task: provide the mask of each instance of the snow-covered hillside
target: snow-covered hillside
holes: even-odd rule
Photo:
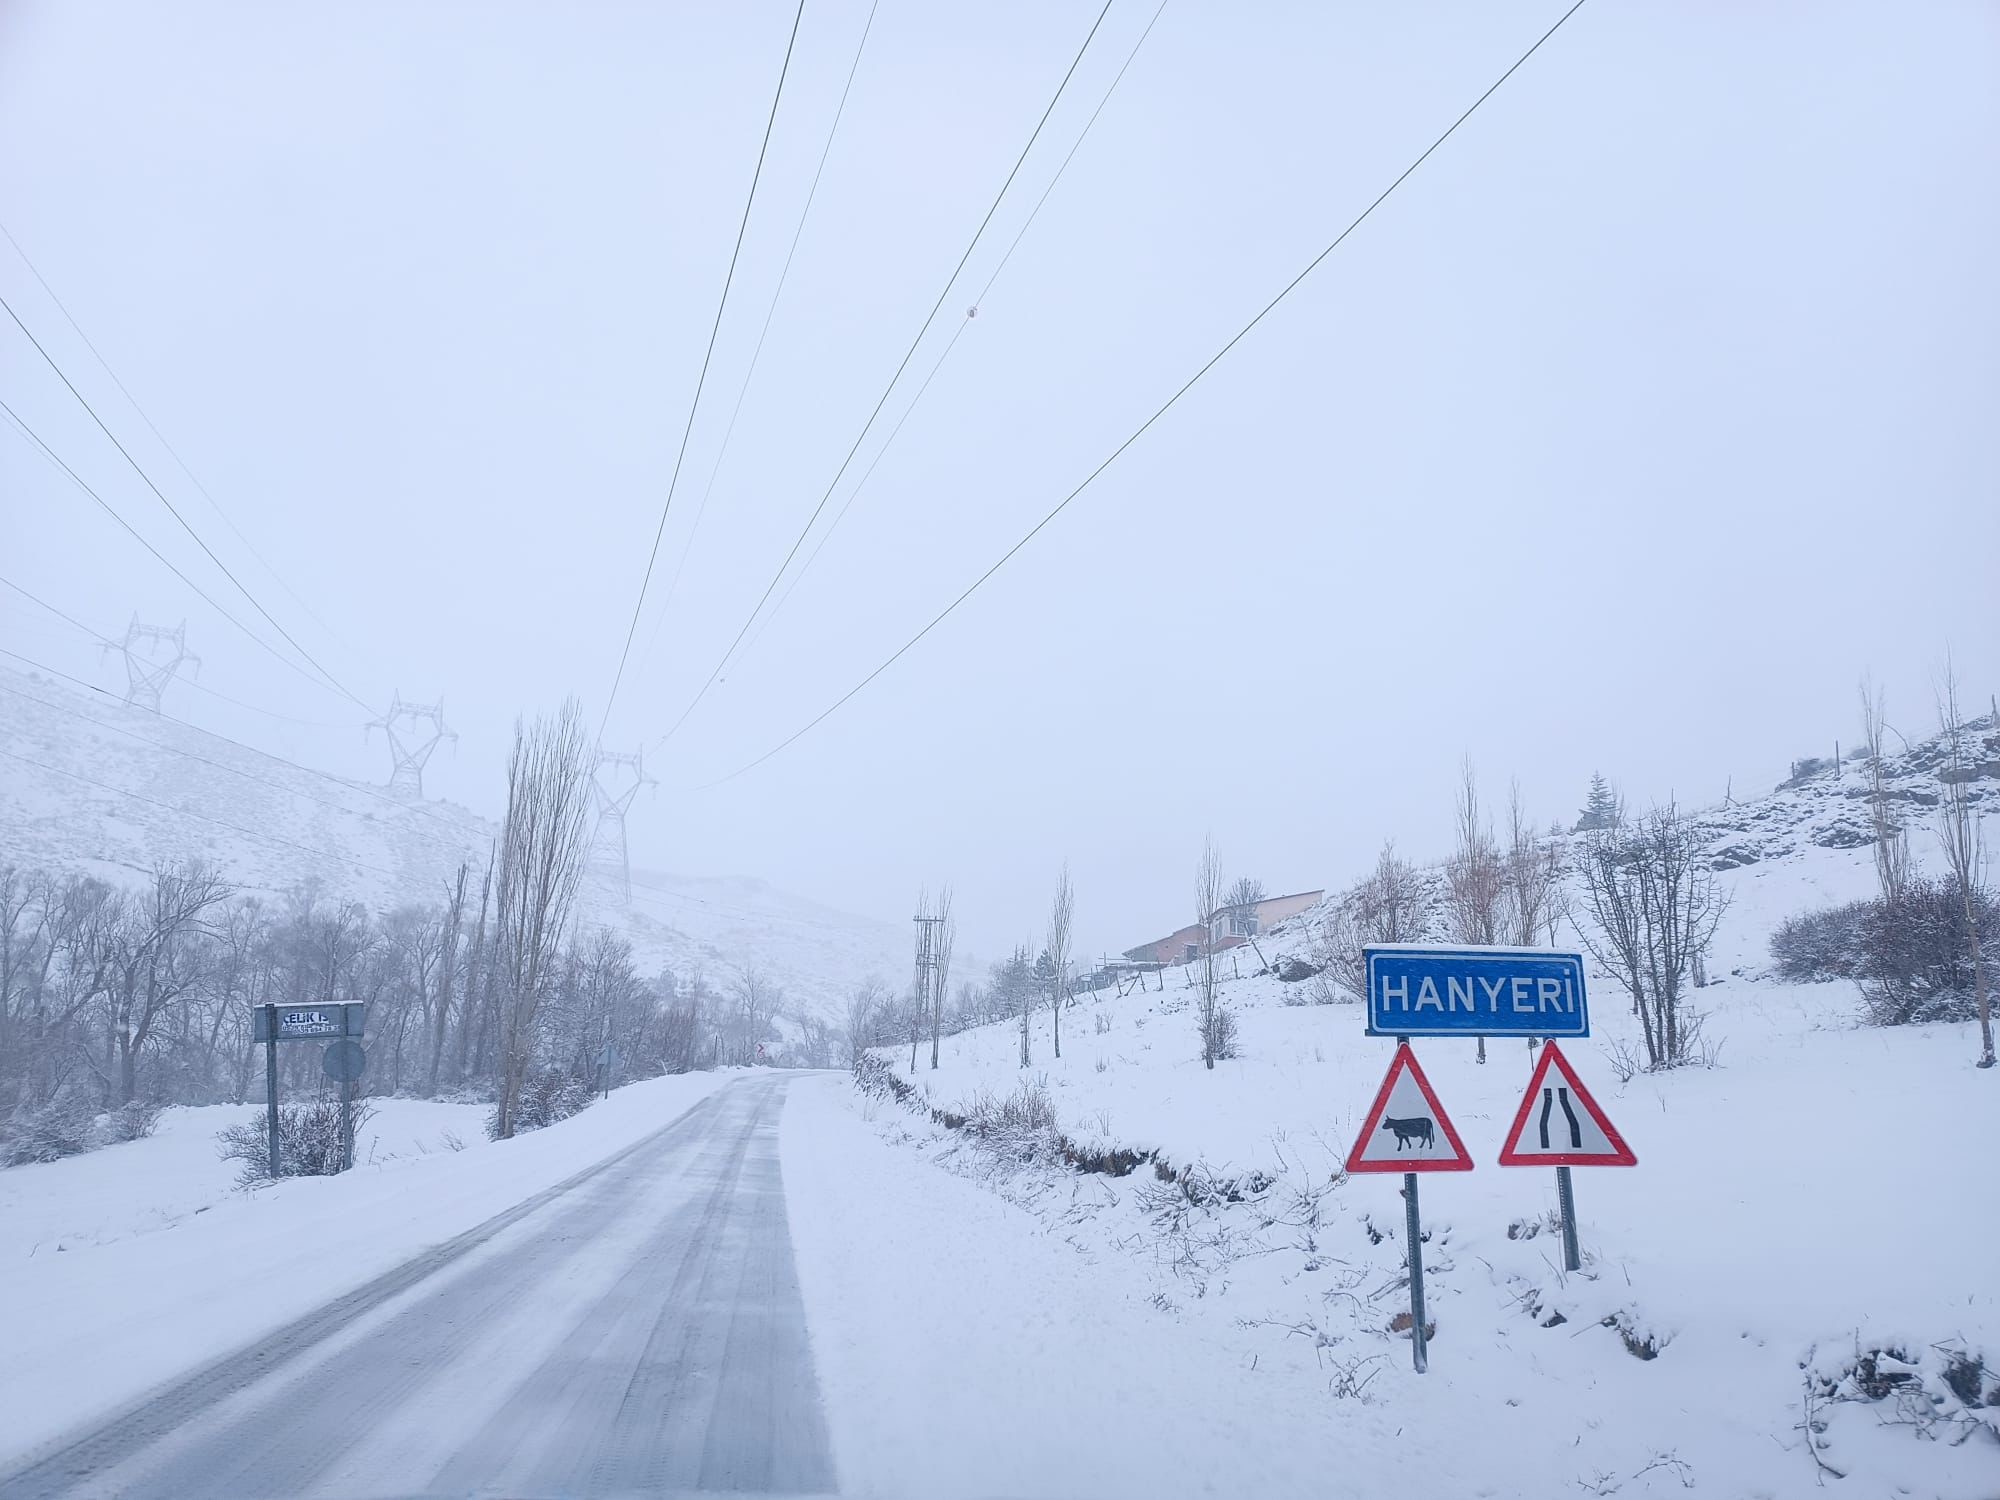
[[[2000,1211],[1978,1155],[2000,1108],[1995,1074],[1978,1072],[1972,1023],[1863,1030],[1852,984],[1791,985],[1769,978],[1769,934],[1787,915],[1870,894],[1874,879],[1858,770],[1848,768],[1702,814],[1718,884],[1729,898],[1707,986],[1692,995],[1718,1066],[1630,1075],[1613,1058],[1639,1031],[1615,982],[1592,974],[1592,1038],[1564,1049],[1639,1156],[1634,1170],[1576,1169],[1584,1269],[1562,1271],[1552,1170],[1499,1168],[1496,1159],[1534,1058],[1520,1041],[1494,1043],[1482,1067],[1468,1042],[1420,1041],[1414,1046],[1477,1168],[1428,1179],[1422,1188],[1432,1345],[1428,1376],[1410,1369],[1403,1216],[1399,1177],[1346,1177],[1341,1164],[1392,1054],[1354,1004],[1308,1004],[1314,986],[1261,972],[1249,948],[1224,957],[1222,998],[1238,1020],[1241,1056],[1202,1068],[1189,972],[1168,969],[1158,987],[1090,994],[1065,1013],[1060,1060],[1045,1010],[1031,1023],[1032,1065],[1020,1067],[1018,1027],[1006,1022],[946,1039],[941,1068],[907,1073],[908,1053],[880,1054],[915,1091],[908,1105],[857,1095],[850,1106],[889,1139],[996,1190],[1091,1262],[1118,1268],[1131,1298],[1215,1349],[1221,1375],[1200,1399],[1210,1414],[1267,1403],[1270,1380],[1301,1382],[1332,1396],[1326,1418],[1347,1432],[1344,1484],[1356,1493],[1805,1495],[1845,1474],[1854,1493],[1987,1497],[2000,1492],[2000,1293],[1987,1269]],[[1889,768],[1899,806],[1920,815],[1936,798],[1936,757],[1921,745]],[[1261,943],[1272,970],[1313,956],[1312,914]],[[1981,722],[1974,805],[2000,804],[2000,740]],[[1035,1100],[1045,1098],[1071,1161],[1128,1168],[1122,1176],[1052,1163]],[[1908,818],[1919,857],[1930,839]]]
[[[492,820],[449,801],[405,801],[382,788],[336,779],[47,676],[0,666],[0,863],[97,874],[122,884],[136,881],[158,861],[200,858],[248,893],[277,893],[311,880],[380,912],[403,902],[439,903],[461,859],[481,869],[496,830]],[[788,1009],[808,1008],[831,1022],[848,987],[868,975],[897,976],[908,966],[907,932],[900,926],[833,910],[748,878],[707,878],[635,870],[629,906],[604,874],[593,872],[580,899],[580,922],[613,927],[630,938],[643,969],[703,970],[718,984],[753,962],[786,991]]]

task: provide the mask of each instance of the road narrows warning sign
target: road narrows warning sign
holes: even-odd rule
[[[1500,1166],[1635,1166],[1637,1158],[1581,1081],[1553,1041],[1545,1043],[1498,1159]]]
[[[1471,1170],[1475,1165],[1408,1045],[1399,1044],[1383,1084],[1364,1119],[1358,1138],[1345,1163],[1350,1173],[1384,1172],[1391,1173]]]

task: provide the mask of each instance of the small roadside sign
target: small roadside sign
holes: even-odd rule
[[[1408,1045],[1399,1045],[1380,1089],[1366,1116],[1345,1166],[1350,1173],[1403,1173],[1472,1170],[1475,1165]]]
[[[1636,1156],[1553,1042],[1543,1048],[1498,1159],[1500,1166],[1635,1166]]]
[[[1555,1169],[1566,1269],[1573,1272],[1581,1268],[1572,1166],[1635,1166],[1636,1156],[1576,1074],[1553,1039],[1544,1045],[1498,1159],[1504,1166],[1551,1166]]]
[[[253,1042],[361,1037],[364,1028],[365,1002],[348,1002],[335,1004],[292,1006],[266,1004],[253,1007]]]
[[[1413,1369],[1419,1374],[1427,1371],[1428,1328],[1425,1305],[1418,1173],[1472,1170],[1474,1164],[1407,1042],[1399,1042],[1387,1075],[1363,1121],[1360,1133],[1345,1162],[1349,1173],[1402,1173],[1406,1253],[1408,1265]]]
[[[359,1042],[348,1039],[339,1039],[330,1043],[323,1054],[322,1069],[324,1076],[330,1080],[343,1083],[353,1082],[363,1076],[366,1066],[366,1051]]]
[[[1589,1030],[1582,955],[1551,949],[1487,946],[1377,945],[1366,948],[1367,1035],[1402,1037],[1586,1037]]]

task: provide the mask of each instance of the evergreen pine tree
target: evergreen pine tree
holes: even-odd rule
[[[1587,800],[1573,831],[1581,832],[1615,826],[1619,820],[1619,802],[1615,791],[1600,773],[1593,773]]]

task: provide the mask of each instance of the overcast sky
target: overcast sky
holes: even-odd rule
[[[745,245],[607,745],[646,748],[659,787],[632,819],[636,860],[685,873],[750,874],[859,913],[904,918],[920,884],[953,883],[966,943],[985,956],[1040,927],[1060,860],[1073,864],[1083,949],[1122,949],[1186,921],[1202,835],[1276,891],[1348,882],[1390,835],[1413,857],[1443,853],[1461,756],[1498,802],[1513,776],[1536,819],[1571,818],[1598,768],[1639,801],[1755,792],[1856,731],[1856,680],[1872,670],[1905,730],[1923,728],[1946,648],[1980,702],[2000,683],[2000,7],[1591,1],[1220,365],[952,618],[826,722],[753,771],[703,791],[804,724],[904,642],[1133,431],[1551,25],[1563,3],[1265,5],[1173,0],[971,324],[969,307],[1157,8],[1119,0],[826,516],[830,521],[955,331],[952,354],[784,609],[662,747],[829,483],[1097,15],[1097,3],[880,3],[816,200],[719,474],[715,466],[868,6],[808,0]],[[442,695],[460,742],[432,763],[430,790],[496,813],[511,720],[575,694],[601,714],[667,490],[794,11],[789,4],[152,5],[0,3],[0,217],[228,519],[181,475],[4,240],[0,290],[192,525],[287,631],[369,704]],[[203,603],[0,420],[0,573],[101,631],[185,617],[204,683],[267,712],[177,690],[168,711],[324,770],[387,779],[355,705],[284,667]],[[0,396],[218,603],[277,641],[3,318]],[[8,649],[112,687],[123,677],[89,640],[0,589]]]

